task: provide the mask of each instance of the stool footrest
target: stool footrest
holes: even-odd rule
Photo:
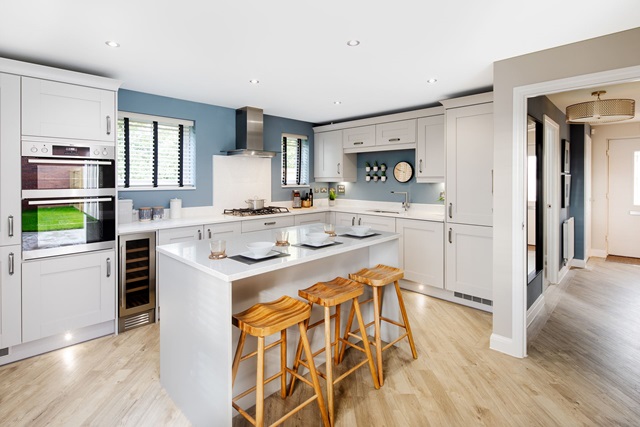
[[[314,387],[313,386],[312,382],[307,379],[303,376],[292,370],[288,368],[289,369],[287,369],[290,374],[294,376],[301,381],[312,387]],[[308,369],[309,369],[308,365],[306,363],[300,362],[300,364],[304,366]],[[317,375],[320,375],[319,371]]]
[[[394,320],[381,316],[380,319],[388,323],[390,323],[396,326],[406,329],[406,326]]]
[[[317,399],[317,395],[314,395],[299,405],[295,408],[291,410],[285,415],[270,425],[270,427],[275,427],[281,424],[293,415],[299,411],[312,402]]]
[[[251,388],[246,390],[233,398],[233,401],[240,399],[253,392],[258,388],[254,386]],[[281,370],[280,372],[265,380],[264,383],[265,385],[274,380],[278,378],[283,374]]]
[[[266,351],[276,346],[281,344],[284,340],[280,339],[279,340],[272,343],[266,346],[265,345],[264,351]],[[257,355],[257,350],[255,351],[247,354],[241,357],[240,360],[242,362],[248,359]]]
[[[334,379],[333,383],[336,384],[340,381],[345,378],[353,372],[365,364],[368,363],[368,359],[365,358],[365,359],[361,361],[357,364],[342,374],[338,377]],[[362,350],[361,350],[361,351],[365,352]]]
[[[234,409],[235,409],[253,425],[255,426],[256,422],[254,418],[249,414],[234,401],[232,401],[232,405]]]

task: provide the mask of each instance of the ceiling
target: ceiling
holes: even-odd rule
[[[322,123],[434,105],[441,99],[485,91],[492,87],[492,62],[640,26],[640,3],[636,0],[609,0],[604,8],[601,1],[564,2],[555,0],[539,0],[526,3],[509,0],[469,1],[352,1],[247,0],[243,1],[167,0],[115,0],[107,2],[80,0],[0,0],[0,56],[121,79],[127,89],[232,108],[249,105],[263,108],[266,114]],[[106,47],[106,40],[118,41],[120,48]],[[347,47],[347,40],[360,40],[358,47]],[[437,83],[427,84],[429,78],[437,78]],[[260,84],[250,84],[249,79],[258,79]]]

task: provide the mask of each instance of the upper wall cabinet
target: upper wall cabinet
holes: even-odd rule
[[[380,124],[376,125],[376,146],[392,145],[415,144],[416,140],[416,121],[414,118],[409,120],[405,120]]]
[[[375,146],[376,144],[376,125],[370,125],[366,126],[345,129],[342,131],[343,145],[344,149],[368,147]]]
[[[27,77],[22,77],[22,134],[26,136],[49,137],[100,141],[115,143],[116,131],[115,127],[117,118],[115,108],[116,93],[113,91],[46,80]]]
[[[314,176],[316,181],[337,182],[355,182],[357,178],[356,165],[356,154],[345,154],[343,150],[343,143],[342,130],[326,132],[316,133],[314,137]]]
[[[445,146],[444,115],[425,117],[417,119],[417,133],[416,156],[415,162],[416,166],[416,181],[419,183],[440,183],[445,181]]]

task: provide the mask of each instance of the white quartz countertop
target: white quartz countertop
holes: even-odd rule
[[[246,244],[251,242],[266,241],[275,242],[275,236],[276,230],[268,230],[255,232],[234,236],[226,240],[226,248],[227,258],[219,260],[209,260],[210,249],[208,240],[186,242],[159,246],[156,251],[168,256],[222,280],[229,282],[273,271],[295,265],[336,255],[394,240],[399,238],[399,234],[374,230],[378,235],[360,239],[340,235],[349,232],[349,227],[337,227],[335,241],[341,243],[327,246],[317,249],[294,246],[306,242],[306,234],[312,232],[323,232],[322,224],[298,226],[278,230],[288,230],[290,246],[284,247],[274,247],[274,250],[291,254],[285,257],[274,258],[253,264],[246,264],[228,257],[247,252]]]
[[[370,215],[392,217],[402,219],[411,219],[427,221],[444,222],[444,207],[439,205],[434,209],[429,204],[427,209],[420,206],[411,207],[407,212],[395,206],[399,204],[369,202],[368,204],[361,204],[353,203],[339,203],[335,206],[331,207],[324,205],[308,208],[293,209],[289,206],[289,213],[280,213],[271,215],[249,216],[240,217],[222,214],[223,209],[216,210],[211,209],[215,212],[174,219],[155,220],[146,222],[135,222],[118,225],[118,234],[127,234],[165,229],[211,224],[262,219],[292,215],[301,215],[319,212],[344,212],[359,215]]]

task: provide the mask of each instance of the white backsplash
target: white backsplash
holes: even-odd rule
[[[234,156],[213,156],[213,206],[220,209],[241,208],[247,207],[245,200],[250,199],[256,196],[260,199],[265,199],[265,206],[271,202],[271,158],[265,158]]]

